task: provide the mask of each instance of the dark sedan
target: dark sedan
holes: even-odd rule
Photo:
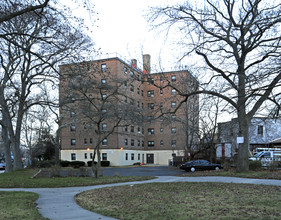
[[[180,169],[182,169],[186,171],[189,171],[194,172],[196,170],[218,170],[224,168],[219,164],[211,163],[211,162],[204,160],[195,160],[184,163],[180,167]]]

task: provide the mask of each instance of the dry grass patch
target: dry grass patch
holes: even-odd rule
[[[241,173],[237,172],[236,171],[235,169],[231,169],[227,170],[221,169],[223,170],[216,171],[212,170],[206,171],[184,172],[180,175],[179,176],[189,177],[200,176],[221,176],[238,177],[247,178],[266,179],[272,179],[281,180],[281,170],[266,170],[250,171],[245,173]]]
[[[208,183],[149,183],[151,184],[132,185],[106,188],[94,190],[82,193],[76,196],[76,200],[78,204],[87,209],[101,214],[119,219],[157,219],[161,220],[166,219],[281,219],[281,213],[280,209],[281,201],[281,187],[275,186],[250,185],[242,184]]]
[[[34,193],[28,192],[0,192],[0,219],[6,220],[10,219],[31,220],[42,220],[47,218],[42,217],[39,213],[36,206],[36,200],[38,199],[38,195]]]

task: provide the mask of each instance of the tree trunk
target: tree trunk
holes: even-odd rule
[[[5,164],[6,162],[5,172],[11,172],[13,169],[12,163],[11,156],[10,141],[8,137],[8,132],[6,127],[4,126],[2,126],[2,135],[4,147],[5,157]]]
[[[59,123],[58,131],[57,129],[55,140],[55,164],[56,166],[60,166],[60,134],[61,128]]]
[[[17,141],[12,140],[12,147],[14,159],[13,168],[15,170],[23,169],[23,164],[21,158],[20,145],[21,144]]]
[[[249,170],[249,158],[248,154],[249,146],[249,137],[248,132],[249,124],[248,120],[244,117],[238,116],[239,131],[238,135],[240,136],[238,137],[243,137],[244,139],[243,143],[239,143],[238,146],[238,150],[237,167],[237,171],[240,172],[248,172]]]

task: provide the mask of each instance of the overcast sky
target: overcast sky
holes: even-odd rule
[[[165,71],[172,70],[176,66],[177,56],[175,48],[172,41],[167,40],[165,31],[161,32],[158,30],[152,30],[144,15],[148,13],[149,7],[156,6],[165,6],[168,4],[176,4],[177,2],[181,2],[184,0],[175,0],[171,1],[165,0],[96,0],[92,1],[94,5],[95,16],[98,20],[94,21],[92,20],[92,24],[87,23],[91,31],[92,31],[91,36],[96,45],[96,48],[100,48],[100,51],[104,54],[118,53],[121,58],[125,58],[128,60],[135,58],[141,62],[142,54],[151,54],[152,69],[159,68],[159,62]],[[89,20],[87,15],[84,20]],[[83,14],[87,14],[84,11]]]

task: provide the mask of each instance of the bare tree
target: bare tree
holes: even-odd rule
[[[24,14],[39,10],[41,10],[41,11],[49,4],[50,0],[38,1],[40,0],[34,1],[26,1],[23,3],[18,3],[8,0],[10,1],[3,1],[1,2],[0,13],[1,14],[0,19],[0,23],[11,20],[12,19],[18,16],[20,16]],[[0,36],[1,38],[1,34]]]
[[[173,25],[179,27],[188,41],[184,44],[186,51],[184,57],[195,53],[205,61],[205,80],[206,84],[196,93],[205,93],[219,97],[229,103],[236,113],[238,118],[239,126],[239,136],[244,138],[244,142],[239,144],[237,166],[237,171],[248,171],[249,167],[248,154],[248,147],[249,143],[248,130],[250,120],[258,111],[267,99],[273,100],[276,93],[276,87],[280,85],[281,74],[280,65],[281,37],[279,33],[281,21],[281,4],[277,1],[271,1],[251,0],[243,1],[229,0],[219,1],[205,0],[200,4],[190,1],[180,5],[153,9],[152,21],[156,22],[160,25],[167,25],[170,29]],[[223,86],[218,90],[214,82],[221,82]],[[187,98],[194,93],[187,94],[180,93]]]
[[[57,64],[65,59],[73,58],[82,50],[86,49],[85,45],[90,46],[88,38],[83,35],[80,30],[75,29],[59,11],[50,8],[46,8],[39,16],[36,12],[25,13],[7,21],[0,23],[0,29],[1,33],[8,33],[8,35],[1,38],[0,44],[1,50],[0,60],[1,64],[0,81],[0,103],[2,114],[2,126],[6,127],[14,156],[14,169],[20,169],[22,166],[20,151],[20,142],[22,123],[25,112],[34,105],[42,105],[47,104],[44,94],[43,97],[39,91],[48,90],[44,88],[50,88],[57,83],[58,73],[55,67]]]

